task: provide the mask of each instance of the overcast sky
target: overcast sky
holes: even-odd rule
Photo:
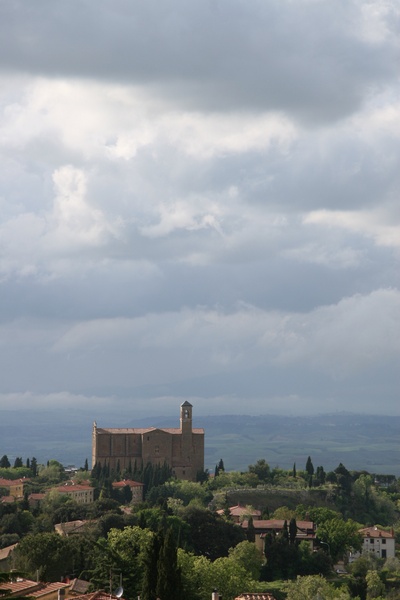
[[[180,402],[189,398],[198,413],[305,413],[341,410],[400,415],[400,298],[399,265],[400,243],[400,8],[397,0],[102,0],[95,1],[15,0],[0,3],[0,341],[1,347],[0,408],[62,406],[89,408],[96,417],[111,400],[136,414],[176,412]]]

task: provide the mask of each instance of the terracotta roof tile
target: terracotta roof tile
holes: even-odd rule
[[[37,590],[32,592],[29,592],[29,596],[32,597],[38,598],[42,597],[59,590],[61,589],[65,589],[70,587],[70,583],[52,582],[54,583],[49,583],[44,585],[44,586]]]
[[[17,543],[12,545],[11,545],[4,548],[0,549],[0,561],[5,560],[6,560],[17,546],[18,545]]]
[[[373,526],[375,527],[369,527],[361,529],[358,531],[364,536],[362,537],[379,538],[394,538],[395,536],[391,533],[378,528],[379,527]]]
[[[239,596],[234,599],[236,600],[275,600],[274,596],[268,593],[244,593]]]
[[[131,480],[121,480],[123,481],[114,482],[112,483],[112,487],[117,488],[122,488],[126,486],[133,487],[143,487],[144,485],[143,483]]]

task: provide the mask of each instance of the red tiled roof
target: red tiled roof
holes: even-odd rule
[[[44,493],[31,493],[28,497],[28,501],[31,500],[43,500],[46,496],[46,494]]]
[[[112,487],[117,488],[122,488],[126,486],[133,487],[137,487],[144,486],[144,484],[140,482],[138,482],[131,480],[121,480],[123,481],[114,482],[112,483]]]
[[[56,489],[61,493],[65,493],[75,491],[90,491],[94,489],[90,486],[77,484],[65,484],[67,485],[57,487]]]
[[[234,599],[236,600],[275,600],[274,596],[268,593],[244,593],[239,596]]]
[[[37,590],[32,592],[29,592],[29,596],[32,597],[39,598],[46,595],[62,589],[68,588],[71,585],[68,583],[54,582],[52,583],[44,584],[44,586]]]
[[[256,516],[260,516],[262,512],[256,509],[249,510],[249,507],[247,507],[240,505],[236,505],[238,506],[229,507],[230,514],[233,516],[251,515]],[[225,511],[222,509],[217,511],[218,514],[224,514]]]
[[[4,548],[0,549],[0,561],[7,559],[16,547],[17,547],[18,543],[11,545]]]
[[[71,585],[67,583],[56,582],[47,584],[26,579],[18,578],[16,581],[3,583],[0,591],[0,595],[3,590],[7,590],[8,594],[17,595],[22,595],[38,598],[61,589],[67,588]]]
[[[56,532],[67,535],[68,534],[75,533],[89,523],[91,521],[83,520],[76,520],[74,521],[70,521],[54,524],[54,528]]]
[[[118,600],[115,596],[103,590],[102,590],[97,591],[92,593],[75,596],[74,595],[74,600]],[[124,600],[124,598],[121,599]]]
[[[174,435],[181,434],[182,432],[180,428],[160,428],[151,427],[147,428],[97,428],[97,433],[101,433],[110,434],[108,433],[117,434],[139,434],[139,435],[156,431],[160,431]],[[204,433],[204,428],[192,428],[192,433],[196,434],[200,434]]]
[[[7,496],[3,496],[0,498],[0,502],[3,504],[14,503],[16,500],[15,496],[9,495]]]
[[[278,530],[283,529],[284,525],[284,520],[278,519],[273,519],[271,520],[258,520],[254,521],[254,527],[257,529],[273,529]],[[314,523],[310,521],[296,521],[297,528],[303,530],[314,530]],[[248,521],[244,521],[241,526],[245,528],[248,526]],[[290,524],[287,522],[288,526]]]
[[[389,538],[393,539],[395,537],[393,533],[388,532],[378,528],[379,527],[373,526],[375,527],[369,527],[361,529],[358,531],[364,536],[362,537],[381,538]]]
[[[27,591],[31,589],[38,589],[41,584],[31,580],[18,578],[16,581],[10,582],[6,582],[1,585],[0,592],[1,593],[6,590],[7,590],[9,594],[13,594],[17,593],[19,594],[22,592],[27,595]]]
[[[11,485],[15,485],[22,484],[26,482],[30,481],[30,478],[24,478],[21,478],[13,480],[2,478],[0,478],[0,487],[8,487]]]

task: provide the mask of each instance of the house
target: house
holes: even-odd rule
[[[68,592],[70,585],[69,583],[55,582],[51,583],[42,584],[43,587],[33,591],[29,592],[29,597],[38,600],[58,600],[65,596]]]
[[[74,600],[125,600],[123,596],[115,596],[115,595],[105,591],[106,590],[99,590],[94,592],[82,594],[83,595],[74,596]]]
[[[67,537],[71,535],[80,534],[84,534],[86,530],[85,526],[91,521],[83,520],[74,520],[76,521],[71,521],[59,523],[54,525],[54,529],[59,535]]]
[[[384,558],[395,557],[395,537],[393,529],[389,532],[386,531],[376,526],[369,527],[360,529],[359,532],[363,539],[362,549],[361,554],[373,553],[376,557],[386,559]],[[350,553],[349,562],[352,562],[361,555],[359,552]]]
[[[88,485],[77,484],[71,483],[66,484],[55,488],[60,494],[67,495],[74,500],[79,504],[86,504],[94,502],[94,488]]]
[[[253,523],[255,535],[255,542],[260,551],[264,553],[264,543],[265,537],[269,534],[278,535],[284,528],[285,520],[277,519],[270,520],[253,520]],[[316,538],[316,528],[314,523],[310,521],[296,521],[297,528],[296,541],[300,542],[304,540],[310,543],[311,548],[313,549]],[[248,526],[248,521],[246,520],[241,523],[241,525],[247,532]]]
[[[37,508],[46,496],[46,494],[44,493],[31,493],[28,497],[28,501],[30,508]]]
[[[69,588],[70,584],[66,583],[56,582],[47,584],[17,577],[15,581],[7,582],[1,584],[0,593],[0,597],[7,592],[7,598],[10,598],[22,596],[28,596],[32,598],[36,598],[42,600],[57,600],[58,597]]]
[[[0,503],[3,504],[13,504],[16,502],[16,498],[14,496],[10,496],[4,496],[0,497]]]
[[[230,516],[235,523],[239,523],[244,520],[248,520],[250,516],[253,518],[253,521],[261,519],[261,511],[260,511],[248,506],[243,506],[239,503],[240,504],[228,508]],[[223,509],[221,509],[216,512],[221,516],[225,514],[226,511]]]
[[[135,465],[139,469],[149,464],[156,466],[169,465],[175,478],[195,481],[198,471],[204,471],[204,429],[192,429],[192,405],[186,401],[180,406],[180,428],[100,428],[94,422],[92,436],[92,468],[96,465],[106,465],[115,470],[133,469]]]
[[[143,502],[143,493],[144,483],[138,482],[131,480],[121,480],[123,481],[113,482],[111,486],[115,489],[121,489],[121,490],[125,487],[129,487],[132,494],[132,501],[131,499],[132,504],[137,504]]]
[[[16,548],[18,544],[16,543],[11,545],[4,548],[0,549],[0,571],[4,572],[6,571],[10,571],[12,566],[12,555],[15,548]]]
[[[70,586],[68,595],[71,596],[76,596],[80,595],[87,594],[88,590],[90,586],[90,582],[81,579],[75,578],[70,582]]]
[[[0,488],[4,488],[7,489],[8,495],[12,496],[16,499],[23,499],[24,493],[24,484],[30,479],[25,478],[13,480],[3,479],[5,478],[0,478]]]

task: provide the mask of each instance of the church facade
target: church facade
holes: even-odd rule
[[[170,466],[175,477],[179,479],[196,480],[197,471],[204,471],[204,429],[192,429],[192,405],[186,401],[180,406],[180,428],[98,428],[95,422],[93,426],[92,443],[92,467],[96,464],[109,465],[111,469],[117,469],[118,464],[122,471],[135,465],[139,468],[149,463],[154,466],[166,463]]]

